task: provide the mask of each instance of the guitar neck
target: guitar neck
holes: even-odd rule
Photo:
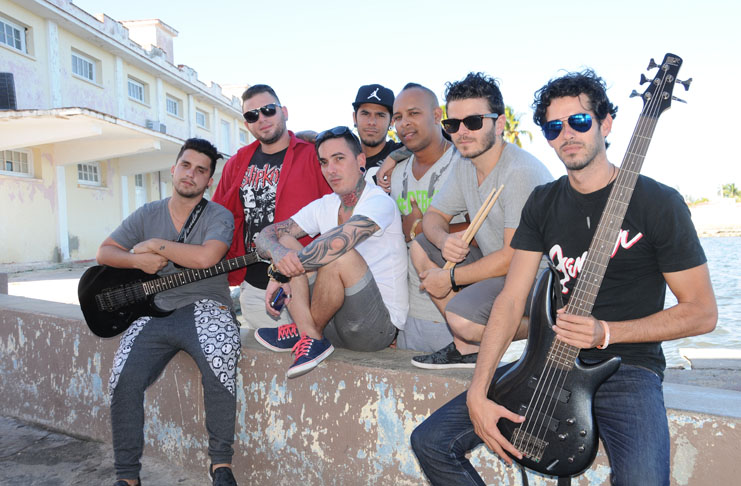
[[[210,278],[215,276],[233,271],[247,266],[262,260],[256,252],[250,252],[245,255],[227,260],[224,260],[213,266],[205,269],[187,269],[177,273],[167,275],[142,283],[146,295],[151,295],[204,279]]]

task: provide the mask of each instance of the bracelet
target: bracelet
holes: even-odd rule
[[[610,331],[609,327],[605,321],[603,320],[598,321],[600,322],[604,329],[605,335],[605,336],[604,340],[602,344],[597,346],[597,349],[603,349],[607,348],[610,342]]]
[[[455,266],[454,266],[450,268],[450,279],[451,283],[452,291],[457,292],[460,290],[460,286],[456,285],[454,273],[455,269]]]
[[[267,273],[268,277],[280,283],[286,283],[290,281],[290,277],[287,276],[275,270],[274,264],[271,263],[267,269]]]
[[[415,230],[415,229],[420,222],[422,222],[422,218],[419,218],[414,221],[409,234],[410,238],[410,240],[414,240],[417,234]]]

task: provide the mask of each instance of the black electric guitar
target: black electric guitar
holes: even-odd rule
[[[136,269],[123,269],[106,266],[94,266],[86,270],[80,279],[78,287],[78,297],[85,320],[92,333],[100,337],[112,337],[123,332],[138,318],[144,316],[162,317],[173,313],[158,308],[154,301],[155,294],[200,280],[213,277],[225,273],[265,260],[261,259],[255,251],[246,255],[223,261],[208,269],[188,269],[164,276],[152,275]]]
[[[531,303],[529,334],[527,345],[522,357],[512,368],[490,387],[488,397],[512,411],[527,418],[521,425],[502,418],[498,423],[499,430],[523,455],[519,463],[528,468],[544,474],[562,477],[574,476],[586,470],[594,460],[598,449],[598,435],[593,414],[593,399],[597,388],[619,368],[620,358],[616,357],[594,365],[586,365],[578,359],[580,349],[557,340],[553,331],[560,294],[559,276],[554,269],[548,269],[538,278]],[[644,106],[624,159],[588,251],[587,257],[566,308],[567,313],[580,316],[590,315],[623,220],[659,116],[671,105],[673,87],[683,59],[667,53],[660,67],[651,60],[649,68],[659,67],[659,72],[642,95]],[[687,89],[691,80],[680,82]],[[642,96],[634,91],[631,96]]]

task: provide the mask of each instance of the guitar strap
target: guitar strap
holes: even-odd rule
[[[183,226],[179,235],[176,242],[181,243],[185,242],[187,237],[197,222],[203,212],[203,211],[208,203],[207,199],[202,198],[199,202],[194,208],[191,212],[188,218]]]

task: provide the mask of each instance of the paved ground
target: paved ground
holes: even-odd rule
[[[112,485],[115,479],[112,451],[109,445],[75,438],[30,425],[16,419],[0,416],[0,484],[4,486],[71,486]],[[143,486],[203,486],[211,483],[207,478],[206,465],[202,474],[189,473],[178,467],[148,458],[145,454],[141,479]]]

